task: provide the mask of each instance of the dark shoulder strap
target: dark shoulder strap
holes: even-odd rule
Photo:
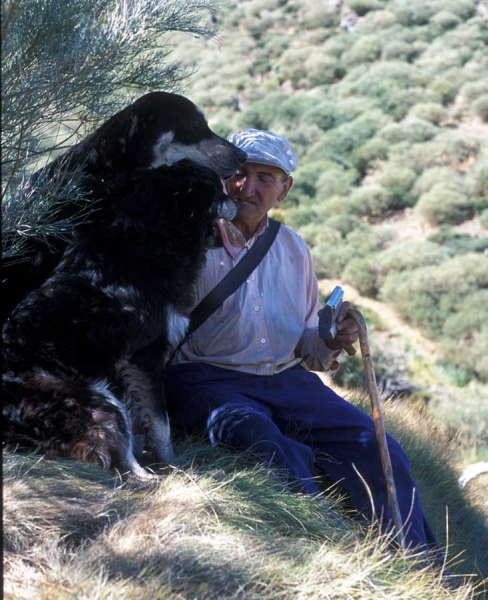
[[[188,336],[192,334],[203,322],[215,312],[231,294],[235,292],[254,270],[261,261],[271,246],[279,230],[281,223],[274,219],[269,219],[269,225],[265,232],[261,235],[248,252],[237,264],[201,301],[193,310],[190,316],[190,323],[187,332]]]
[[[229,272],[200,302],[193,310],[190,316],[190,321],[185,336],[171,355],[168,365],[182,346],[191,336],[196,329],[222,305],[226,298],[236,291],[255,269],[261,261],[271,246],[279,230],[281,224],[279,221],[270,218],[268,227],[265,232],[261,235],[248,252]]]

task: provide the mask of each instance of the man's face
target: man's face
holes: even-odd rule
[[[227,179],[225,183],[227,192],[230,197],[238,201],[239,206],[238,213],[233,222],[243,233],[252,235],[268,212],[279,202],[285,198],[293,182],[291,176],[287,176],[281,168],[253,163],[245,163],[235,175]]]

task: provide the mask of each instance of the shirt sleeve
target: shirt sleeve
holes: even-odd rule
[[[315,371],[322,371],[335,370],[339,365],[339,358],[342,350],[333,350],[328,348],[323,340],[318,336],[318,313],[320,309],[320,300],[318,282],[313,267],[313,261],[310,251],[307,246],[306,251],[306,261],[304,267],[306,271],[307,278],[306,295],[306,313],[305,317],[304,330],[295,350],[296,356],[300,357],[309,369]]]

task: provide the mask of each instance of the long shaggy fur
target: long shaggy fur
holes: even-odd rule
[[[153,151],[147,153],[145,168],[125,168],[116,163],[117,153],[103,156],[102,164],[112,173],[96,191],[101,200],[90,225],[79,228],[55,267],[41,286],[29,292],[11,313],[3,329],[4,392],[3,411],[3,440],[11,446],[40,449],[43,453],[112,466],[140,477],[149,476],[134,457],[134,439],[144,439],[140,449],[149,450],[158,462],[168,462],[173,455],[162,389],[162,373],[169,349],[183,333],[186,323],[185,313],[192,300],[191,287],[203,262],[207,237],[216,218],[235,208],[225,195],[218,175],[204,164],[207,160],[179,160],[183,143],[178,141],[172,150],[162,148],[163,143],[177,139],[172,122],[166,134],[161,132],[143,143],[153,143]],[[226,142],[227,165],[218,167],[221,173],[233,172],[242,161],[243,154]],[[187,143],[188,156],[202,157],[201,142]],[[129,112],[129,141],[134,138],[137,122]],[[97,148],[97,132],[88,147]],[[214,136],[211,143],[220,148],[220,138]],[[97,166],[93,151],[90,159]]]
[[[74,172],[80,174],[79,185],[84,200],[73,201],[69,198],[57,202],[51,209],[56,211],[56,219],[65,220],[72,218],[82,210],[86,213],[94,203],[95,210],[85,220],[85,226],[89,227],[98,217],[99,210],[104,210],[107,201],[118,201],[111,192],[113,184],[122,175],[130,175],[141,169],[153,169],[159,166],[169,166],[182,159],[187,158],[214,171],[222,177],[233,174],[246,159],[245,153],[211,131],[202,112],[189,100],[179,95],[163,92],[153,92],[145,95],[112,117],[92,134],[68,150],[57,159],[35,174],[25,188],[19,194],[17,202],[32,202],[31,190],[41,182],[52,180],[54,188],[60,189],[63,180],[71,178]],[[29,238],[25,245],[26,260],[19,262],[4,262],[2,266],[1,289],[2,298],[1,309],[2,324],[10,313],[28,292],[40,286],[47,278],[59,262],[69,240],[47,234],[45,239]],[[18,231],[3,231],[4,236],[19,236]],[[48,223],[53,217],[47,214],[45,219]]]

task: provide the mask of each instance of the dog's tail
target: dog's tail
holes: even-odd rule
[[[142,479],[153,477],[134,458],[131,426],[124,405],[112,394],[106,381],[90,382],[61,378],[41,370],[17,375],[8,373],[3,376],[3,387],[4,397],[2,405],[4,442],[9,446],[14,446],[20,449],[37,450],[48,455],[69,458],[90,463],[97,463],[106,468],[115,467],[122,473],[130,472]]]

